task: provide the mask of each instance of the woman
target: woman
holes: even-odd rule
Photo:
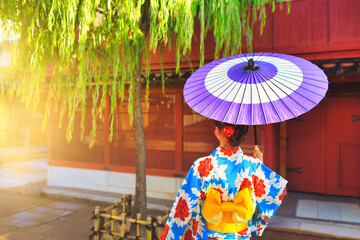
[[[253,157],[244,155],[240,147],[248,130],[248,126],[238,125],[233,125],[225,123],[215,122],[215,135],[219,141],[219,146],[208,156],[197,159],[190,169],[179,191],[160,239],[249,239],[252,234],[261,235],[267,224],[266,219],[273,216],[283,200],[287,181],[265,166],[262,162],[262,154],[256,146]]]

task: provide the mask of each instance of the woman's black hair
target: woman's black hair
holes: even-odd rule
[[[235,125],[223,122],[215,121],[215,126],[220,130],[226,126],[230,126],[234,127],[235,131],[233,135],[229,138],[228,138],[230,146],[232,147],[236,147],[240,145],[245,139],[245,136],[248,131],[248,126],[246,125]]]

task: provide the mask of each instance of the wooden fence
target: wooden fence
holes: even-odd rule
[[[102,209],[98,205],[95,208],[92,219],[94,222],[94,227],[91,229],[92,233],[89,238],[91,240],[97,240],[108,239],[115,240],[132,239],[141,240],[139,239],[155,240],[159,239],[164,227],[164,224],[168,217],[169,213],[168,207],[165,210],[165,216],[152,216],[147,218],[147,220],[141,220],[141,214],[136,214],[136,219],[132,218],[132,208],[131,204],[132,200],[131,195],[124,195],[121,201],[116,201],[114,204]],[[141,236],[141,228],[146,228],[146,237]],[[135,229],[130,227],[135,224]]]

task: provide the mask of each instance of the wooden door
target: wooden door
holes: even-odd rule
[[[294,191],[311,192],[334,195],[353,196],[360,196],[360,97],[343,97],[329,97],[325,99],[316,107],[307,113],[294,120],[287,121],[288,150],[287,153],[287,178],[289,182],[288,189]]]
[[[326,165],[326,193],[331,194],[353,196],[360,196],[360,97],[343,97],[339,98],[327,98],[328,103],[326,110],[326,130],[327,134],[326,155],[327,164]]]
[[[286,177],[289,182],[288,185],[288,190],[293,191],[324,193],[326,189],[325,186],[325,129],[323,125],[325,104],[322,100],[319,106],[314,108],[310,111],[302,115],[297,119],[287,121],[287,163],[286,161],[287,170]]]

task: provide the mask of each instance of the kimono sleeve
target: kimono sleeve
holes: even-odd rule
[[[263,163],[259,163],[254,170],[252,177],[255,198],[257,209],[257,211],[255,212],[251,221],[251,229],[254,234],[261,236],[262,232],[266,228],[267,224],[266,218],[270,218],[274,216],[282,202],[284,197],[287,180],[286,180],[269,168],[264,165]]]
[[[201,200],[199,194],[201,190],[201,180],[194,173],[194,165],[193,165],[186,176],[180,189],[178,193],[172,208],[168,219],[163,232],[159,240],[171,240],[182,239],[184,232],[188,225],[194,222],[189,220],[196,217],[200,214],[200,210],[199,203]]]

